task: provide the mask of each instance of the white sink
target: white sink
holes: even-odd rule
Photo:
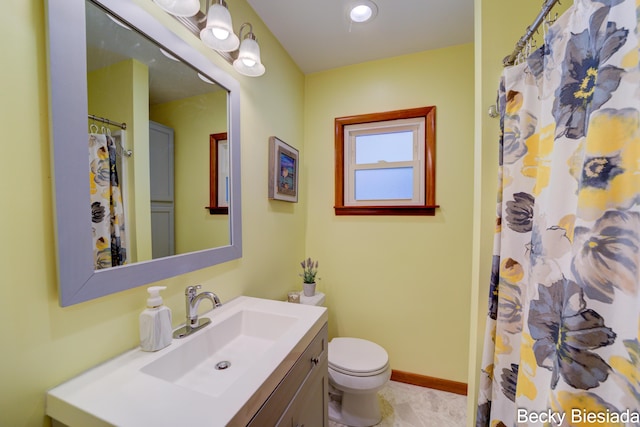
[[[46,413],[54,419],[69,426],[131,426],[152,425],[156,427],[186,425],[194,427],[207,426],[245,425],[277,383],[279,375],[284,375],[327,320],[326,308],[248,297],[238,297],[203,315],[211,319],[211,324],[184,339],[174,339],[169,347],[154,353],[144,352],[137,348],[104,363],[52,389],[47,393]],[[227,369],[215,369],[218,362],[229,362]]]
[[[247,374],[252,365],[260,360],[261,356],[276,345],[278,341],[297,321],[296,317],[244,309],[221,321],[196,332],[198,338],[190,341],[143,367],[141,371],[171,383],[213,396],[219,396],[240,377]]]

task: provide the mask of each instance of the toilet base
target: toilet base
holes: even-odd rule
[[[330,399],[329,406],[329,419],[344,425],[352,427],[370,427],[378,424],[382,419],[377,393],[359,394],[343,393],[341,399]]]

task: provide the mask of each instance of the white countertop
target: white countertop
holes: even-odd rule
[[[183,339],[174,339],[171,345],[157,352],[149,353],[136,348],[104,363],[48,391],[46,398],[46,415],[69,426],[108,426],[115,425],[125,427],[225,426],[261,386],[303,338],[327,321],[326,308],[242,296],[234,299],[200,317],[210,317],[213,325],[244,309],[297,317],[295,323],[280,337],[275,345],[258,358],[252,366],[219,396],[207,395],[142,372],[142,368],[195,339],[211,325]]]

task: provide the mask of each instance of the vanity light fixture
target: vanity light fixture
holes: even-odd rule
[[[240,46],[237,59],[234,60],[233,65],[234,69],[245,76],[256,77],[263,75],[265,72],[265,67],[261,62],[260,53],[260,49],[250,23],[243,23],[239,32],[241,39],[243,30],[247,25],[249,28],[248,32],[243,38]]]
[[[206,22],[206,26],[200,32],[200,38],[207,47],[223,52],[228,52],[235,51],[238,47],[240,43],[239,39],[233,31],[232,21],[231,16],[226,4],[225,0],[214,0],[214,2],[208,9]]]
[[[258,44],[251,24],[247,22],[241,25],[238,35],[234,34],[231,16],[227,6],[226,0],[207,0],[207,7],[204,15],[199,9],[201,0],[152,0],[166,12],[172,15],[193,34],[199,37],[206,46],[217,52],[230,63],[232,63],[235,70],[241,74],[251,77],[257,77],[265,74],[265,68],[261,61],[260,54],[260,48]],[[195,3],[191,7],[195,8],[197,2],[198,9],[191,15],[183,14],[189,3]],[[243,30],[248,27],[248,32],[243,36]],[[360,4],[370,0],[359,0]]]
[[[359,0],[354,2],[350,5],[349,12],[349,18],[352,22],[357,23],[362,23],[367,22],[373,19],[377,14],[378,9],[376,4],[370,0]]]
[[[153,2],[166,12],[176,16],[183,17],[190,17],[196,15],[200,10],[200,0],[153,0]]]

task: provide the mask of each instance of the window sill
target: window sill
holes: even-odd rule
[[[334,206],[336,216],[349,215],[354,215],[405,216],[435,216],[435,212],[439,205],[431,205],[427,206]]]
[[[208,210],[209,210],[209,214],[212,215],[227,215],[228,213],[228,207],[214,207],[208,206],[204,208]]]

